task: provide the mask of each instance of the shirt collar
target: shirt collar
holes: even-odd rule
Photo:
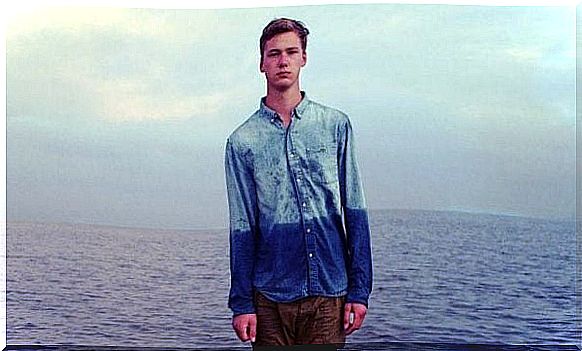
[[[304,91],[301,91],[302,98],[299,104],[295,107],[294,112],[294,117],[301,119],[302,115],[306,108],[309,103],[309,99]],[[270,119],[278,116],[276,112],[267,106],[265,102],[267,97],[262,97],[260,103],[260,108],[259,110],[261,115],[266,117]]]

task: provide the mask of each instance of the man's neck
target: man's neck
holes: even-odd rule
[[[293,109],[301,102],[302,98],[301,92],[298,87],[295,89],[290,89],[283,91],[279,91],[272,89],[268,89],[266,100],[266,105],[270,108],[274,110],[283,120],[284,125],[287,126],[290,122],[292,114]]]

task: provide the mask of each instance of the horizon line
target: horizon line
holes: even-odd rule
[[[51,224],[70,225],[83,225],[90,226],[107,227],[123,229],[163,230],[182,231],[219,231],[228,230],[229,226],[221,227],[192,227],[188,228],[184,227],[137,226],[120,224],[106,223],[97,223],[62,221],[54,221],[19,219],[13,220],[5,219],[3,222],[7,225],[11,223]],[[471,215],[489,216],[506,217],[528,219],[565,222],[576,222],[578,218],[569,216],[559,217],[549,217],[535,216],[511,213],[501,213],[454,209],[448,210],[439,209],[405,208],[368,208],[369,212],[394,211],[425,212],[453,213]]]

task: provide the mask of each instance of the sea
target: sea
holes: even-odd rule
[[[348,344],[377,342],[530,345],[580,345],[576,296],[577,267],[576,262],[576,224],[574,220],[553,220],[500,215],[437,211],[397,210],[370,211],[373,257],[374,281],[368,313],[363,326],[348,338]],[[229,283],[229,229],[190,230],[132,228],[83,224],[16,222],[8,221],[6,244],[6,342],[11,345],[80,345],[133,347],[222,348],[249,346],[238,341],[231,327],[231,313],[227,306]]]

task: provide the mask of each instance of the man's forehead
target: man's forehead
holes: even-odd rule
[[[266,42],[265,47],[266,50],[273,49],[301,48],[301,41],[298,35],[294,32],[286,32],[284,33],[278,34],[273,37]]]

